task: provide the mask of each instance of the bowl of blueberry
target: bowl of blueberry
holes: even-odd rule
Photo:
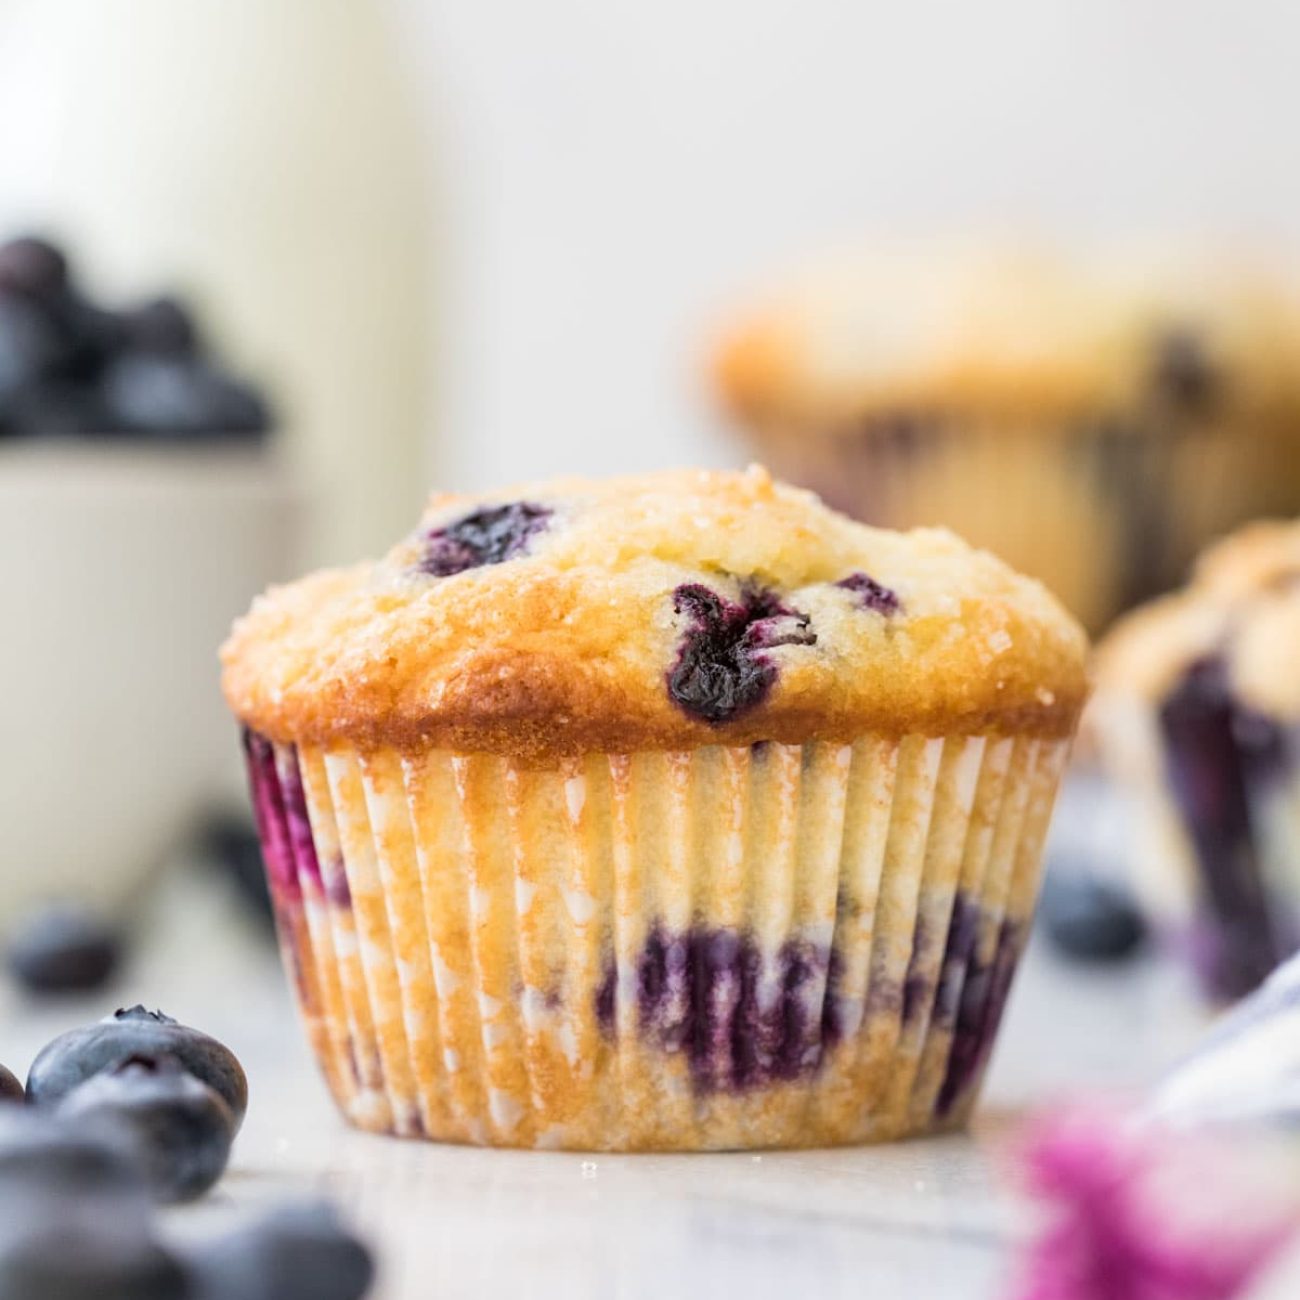
[[[6,827],[0,874],[0,918],[38,897],[77,894],[103,904],[120,904],[187,832],[238,768],[214,677],[213,653],[232,617],[267,583],[291,571],[302,496],[276,456],[271,405],[261,391],[218,361],[193,311],[174,295],[121,304],[96,301],[85,292],[64,251],[48,240],[25,236],[0,245],[0,681],[0,823]]]

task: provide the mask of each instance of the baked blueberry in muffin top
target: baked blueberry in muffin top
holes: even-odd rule
[[[606,481],[562,480],[480,497],[434,495],[416,529],[380,562],[321,572],[266,594],[236,626],[223,651],[226,698],[245,724],[273,739],[488,751],[535,763],[580,752],[850,738],[869,731],[1069,733],[1086,692],[1082,631],[1042,587],[941,530],[892,533],[857,524],[754,467],[744,472],[677,471]]]

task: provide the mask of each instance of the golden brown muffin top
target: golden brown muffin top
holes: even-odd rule
[[[1166,696],[1192,665],[1208,659],[1221,660],[1237,695],[1250,706],[1277,717],[1300,717],[1300,673],[1296,668],[1300,634],[1300,521],[1259,521],[1243,528],[1208,549],[1197,562],[1191,583],[1183,590],[1147,604],[1121,620],[1099,646],[1097,656],[1098,683],[1103,692],[1136,695],[1152,703]]]
[[[727,405],[754,424],[785,423],[830,433],[845,430],[874,415],[952,413],[1042,421],[1044,428],[1062,428],[1062,420],[1126,420],[1145,413],[1300,412],[1300,286],[1277,269],[1174,253],[1069,259],[1025,251],[981,251],[953,246],[906,245],[852,251],[826,257],[738,316],[714,350],[714,382]]]
[[[744,472],[675,471],[603,481],[562,480],[476,496],[434,495],[415,532],[377,563],[320,572],[259,597],[222,649],[224,691],[231,708],[249,726],[280,740],[493,752],[541,763],[566,754],[848,738],[872,730],[937,734],[990,731],[1068,734],[1086,695],[1084,633],[1044,588],[942,530],[893,533],[856,524],[755,466]]]

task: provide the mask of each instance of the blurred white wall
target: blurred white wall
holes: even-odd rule
[[[739,458],[741,451],[719,434],[697,384],[698,344],[720,304],[808,246],[860,230],[1026,230],[1069,237],[1208,232],[1300,242],[1300,173],[1295,142],[1300,7],[1282,0],[1228,6],[1173,0],[988,0],[984,3],[849,4],[839,0],[397,0],[422,68],[443,207],[442,418],[434,457],[440,482],[478,485],[554,472],[603,471]]]

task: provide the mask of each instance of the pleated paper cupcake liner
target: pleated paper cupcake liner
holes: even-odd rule
[[[880,1140],[962,1124],[975,1100],[1033,910],[1042,842],[1068,744],[1056,738],[864,736],[854,743],[705,748],[685,753],[590,754],[545,771],[486,755],[294,748],[248,734],[245,744],[282,944],[314,1051],[343,1114],[362,1128],[449,1141],[594,1150],[763,1148]]]
[[[898,529],[943,523],[974,544],[987,548],[1018,569],[1042,580],[1092,631],[1103,629],[1117,613],[1179,584],[1202,546],[1252,518],[1294,513],[1300,502],[1300,463],[1293,438],[1272,429],[1202,424],[1191,428],[1102,427],[1065,430],[1006,422],[924,422],[899,418],[840,433],[801,429],[751,428],[756,445],[777,473],[820,492],[829,503],[869,523]]]

